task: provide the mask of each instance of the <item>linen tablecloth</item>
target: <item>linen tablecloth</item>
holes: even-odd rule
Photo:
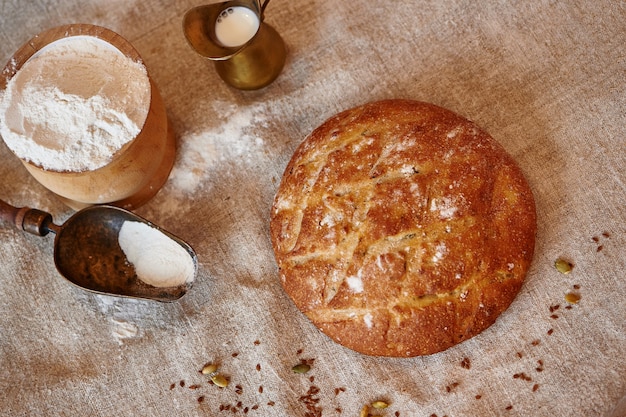
[[[239,415],[262,416],[358,416],[363,406],[381,399],[390,406],[370,413],[385,416],[626,416],[626,194],[626,2],[620,0],[524,1],[411,0],[371,1],[272,0],[264,17],[283,37],[289,51],[285,68],[274,84],[257,91],[237,91],[221,81],[212,64],[190,49],[181,31],[184,12],[205,2],[194,0],[32,0],[0,2],[0,60],[4,65],[21,45],[43,30],[69,23],[92,23],[117,31],[137,48],[163,97],[179,145],[175,165],[167,183],[154,198],[135,212],[187,241],[198,252],[199,272],[195,285],[179,302],[160,303],[95,295],[72,286],[56,272],[53,261],[53,236],[36,237],[5,226],[0,231],[0,416],[200,416]],[[282,290],[269,239],[269,209],[283,171],[296,146],[319,124],[341,110],[383,98],[409,98],[441,105],[479,124],[517,160],[534,192],[539,217],[535,259],[519,296],[493,326],[472,339],[435,355],[405,359],[367,357],[339,346],[322,334],[298,311]],[[47,210],[60,223],[73,212],[32,178],[4,144],[0,144],[0,197],[11,204]],[[231,382],[226,389],[211,385],[199,369],[213,361]],[[553,267],[559,257],[574,263],[571,274],[562,274]],[[295,374],[291,368],[302,361],[312,365],[308,374]],[[573,290],[582,296],[577,304],[569,304],[564,297]]]

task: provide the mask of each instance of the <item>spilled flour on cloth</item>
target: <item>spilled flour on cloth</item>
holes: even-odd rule
[[[193,193],[201,186],[208,167],[221,161],[225,161],[233,158],[246,158],[252,160],[254,154],[262,150],[265,144],[263,138],[255,133],[255,129],[266,127],[268,118],[272,116],[267,114],[266,105],[262,103],[246,107],[242,107],[222,102],[215,102],[213,105],[215,114],[221,114],[223,119],[217,129],[187,136],[181,142],[179,153],[181,155],[179,163],[175,165],[170,176],[170,180],[176,189],[184,193]]]
[[[137,337],[139,333],[139,328],[136,324],[126,321],[112,318],[111,321],[113,325],[112,331],[113,337],[117,340],[119,344],[123,344],[123,339],[129,339]]]

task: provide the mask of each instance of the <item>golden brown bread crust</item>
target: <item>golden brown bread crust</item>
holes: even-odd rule
[[[403,357],[431,354],[448,348],[479,333],[491,325],[510,304],[520,289],[533,255],[536,229],[536,216],[533,195],[517,165],[498,143],[473,123],[449,111],[431,104],[406,100],[387,100],[367,104],[341,113],[329,119],[311,133],[296,150],[285,171],[271,210],[271,237],[283,287],[299,309],[306,314],[319,329],[340,344],[364,354]]]

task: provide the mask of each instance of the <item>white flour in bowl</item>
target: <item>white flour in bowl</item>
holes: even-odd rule
[[[52,43],[43,48],[29,59],[8,82],[6,90],[0,93],[0,134],[8,146],[18,157],[48,170],[77,172],[97,169],[107,164],[118,150],[133,139],[140,132],[148,113],[151,93],[149,79],[144,65],[129,58],[111,44],[92,36],[73,36]]]
[[[134,267],[138,278],[147,284],[157,287],[176,287],[193,281],[195,274],[195,264],[193,258],[185,248],[159,230],[141,222],[125,221],[119,231],[118,242],[128,260]]]

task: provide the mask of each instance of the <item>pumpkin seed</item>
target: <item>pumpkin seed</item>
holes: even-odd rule
[[[389,405],[389,404],[383,401],[377,400],[379,401],[375,401],[370,405],[374,408],[377,409],[384,409],[388,407]]]
[[[369,407],[368,405],[364,405],[361,410],[360,413],[360,417],[369,417]]]
[[[567,274],[571,272],[573,268],[573,264],[565,259],[560,258],[556,260],[554,265],[557,270],[563,274]]]
[[[568,303],[572,304],[576,304],[580,301],[581,297],[580,294],[574,292],[570,292],[565,295],[565,299]]]
[[[219,374],[215,374],[211,376],[211,378],[212,382],[217,386],[222,388],[228,386],[229,382],[223,375]]]
[[[217,371],[217,367],[218,368],[216,364],[207,364],[202,368],[201,373],[204,375],[208,375],[212,374]]]
[[[308,364],[304,363],[301,363],[292,367],[292,370],[294,373],[303,374],[307,373],[310,369],[311,368]]]

